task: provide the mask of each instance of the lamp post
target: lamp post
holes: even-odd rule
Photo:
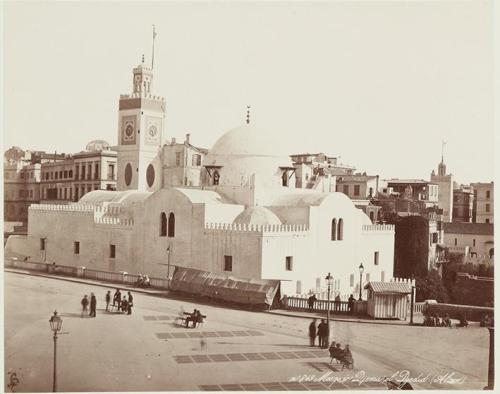
[[[331,288],[333,281],[333,277],[329,272],[328,274],[325,278],[327,285],[327,328],[328,330],[326,338],[326,347],[330,343],[329,339],[330,329],[329,322],[330,298],[330,294]]]
[[[61,330],[62,324],[62,319],[57,315],[57,311],[54,311],[54,313],[51,317],[49,321],[51,329],[54,333],[53,337],[54,343],[54,354],[53,377],[53,392],[56,392],[57,382],[57,375],[56,371],[57,365],[57,333]]]
[[[167,260],[167,290],[170,290],[170,259],[171,251],[171,247],[170,244],[167,248],[168,259]]]
[[[362,263],[361,263],[359,267],[360,276],[359,293],[359,301],[362,301],[362,276],[364,269],[364,267]]]

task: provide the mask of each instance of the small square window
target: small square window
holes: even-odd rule
[[[286,256],[286,270],[288,271],[292,271],[293,269],[293,257],[291,256]]]
[[[80,250],[80,245],[79,241],[75,241],[74,244],[74,254],[79,254]]]
[[[232,256],[229,256],[225,255],[224,258],[224,271],[232,271]]]
[[[110,246],[110,258],[115,258],[116,252],[116,246],[112,244]]]

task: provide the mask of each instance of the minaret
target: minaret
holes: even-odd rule
[[[152,95],[153,69],[144,65],[144,54],[141,63],[133,69],[133,80],[132,93],[120,96],[119,105],[117,161],[118,173],[117,190],[133,190],[150,191],[158,189],[161,184],[161,167],[159,157],[162,142],[165,112],[165,98]]]
[[[451,222],[453,214],[453,178],[452,174],[446,174],[446,166],[444,162],[444,146],[447,144],[443,140],[442,145],[442,154],[441,161],[438,165],[438,173],[436,176],[434,170],[431,174],[430,181],[438,185],[438,201],[439,207],[443,209],[443,222]]]

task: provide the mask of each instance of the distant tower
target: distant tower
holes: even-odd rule
[[[119,105],[117,161],[118,173],[117,190],[157,190],[161,184],[161,166],[158,157],[161,148],[165,114],[165,99],[151,94],[153,78],[153,70],[145,66],[143,55],[141,64],[133,69],[133,94],[120,96]]]
[[[442,147],[442,156],[441,161],[438,165],[438,172],[437,176],[433,170],[431,174],[430,181],[438,185],[438,201],[439,207],[443,209],[443,221],[448,222],[452,222],[453,210],[453,178],[452,174],[446,174],[446,166],[444,162],[444,147],[446,143],[443,140]]]

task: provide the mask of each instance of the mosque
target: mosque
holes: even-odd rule
[[[376,225],[342,193],[296,188],[294,169],[289,153],[279,151],[281,145],[273,140],[273,133],[264,131],[251,124],[248,116],[244,124],[224,133],[206,153],[186,143],[190,149],[176,150],[175,139],[164,145],[165,99],[152,94],[153,70],[143,64],[133,69],[133,93],[120,96],[117,153],[117,191],[96,190],[86,194],[77,202],[66,205],[33,204],[29,209],[28,236],[9,238],[7,249],[28,256],[35,261],[44,261],[108,271],[123,271],[165,278],[167,259],[172,266],[185,267],[220,273],[229,273],[237,278],[271,279],[281,281],[281,294],[292,295],[324,290],[326,275],[330,272],[334,278],[333,290],[342,295],[358,292],[360,262],[364,267],[363,283],[370,281],[389,281],[393,276],[394,242],[394,227],[390,225]]]

